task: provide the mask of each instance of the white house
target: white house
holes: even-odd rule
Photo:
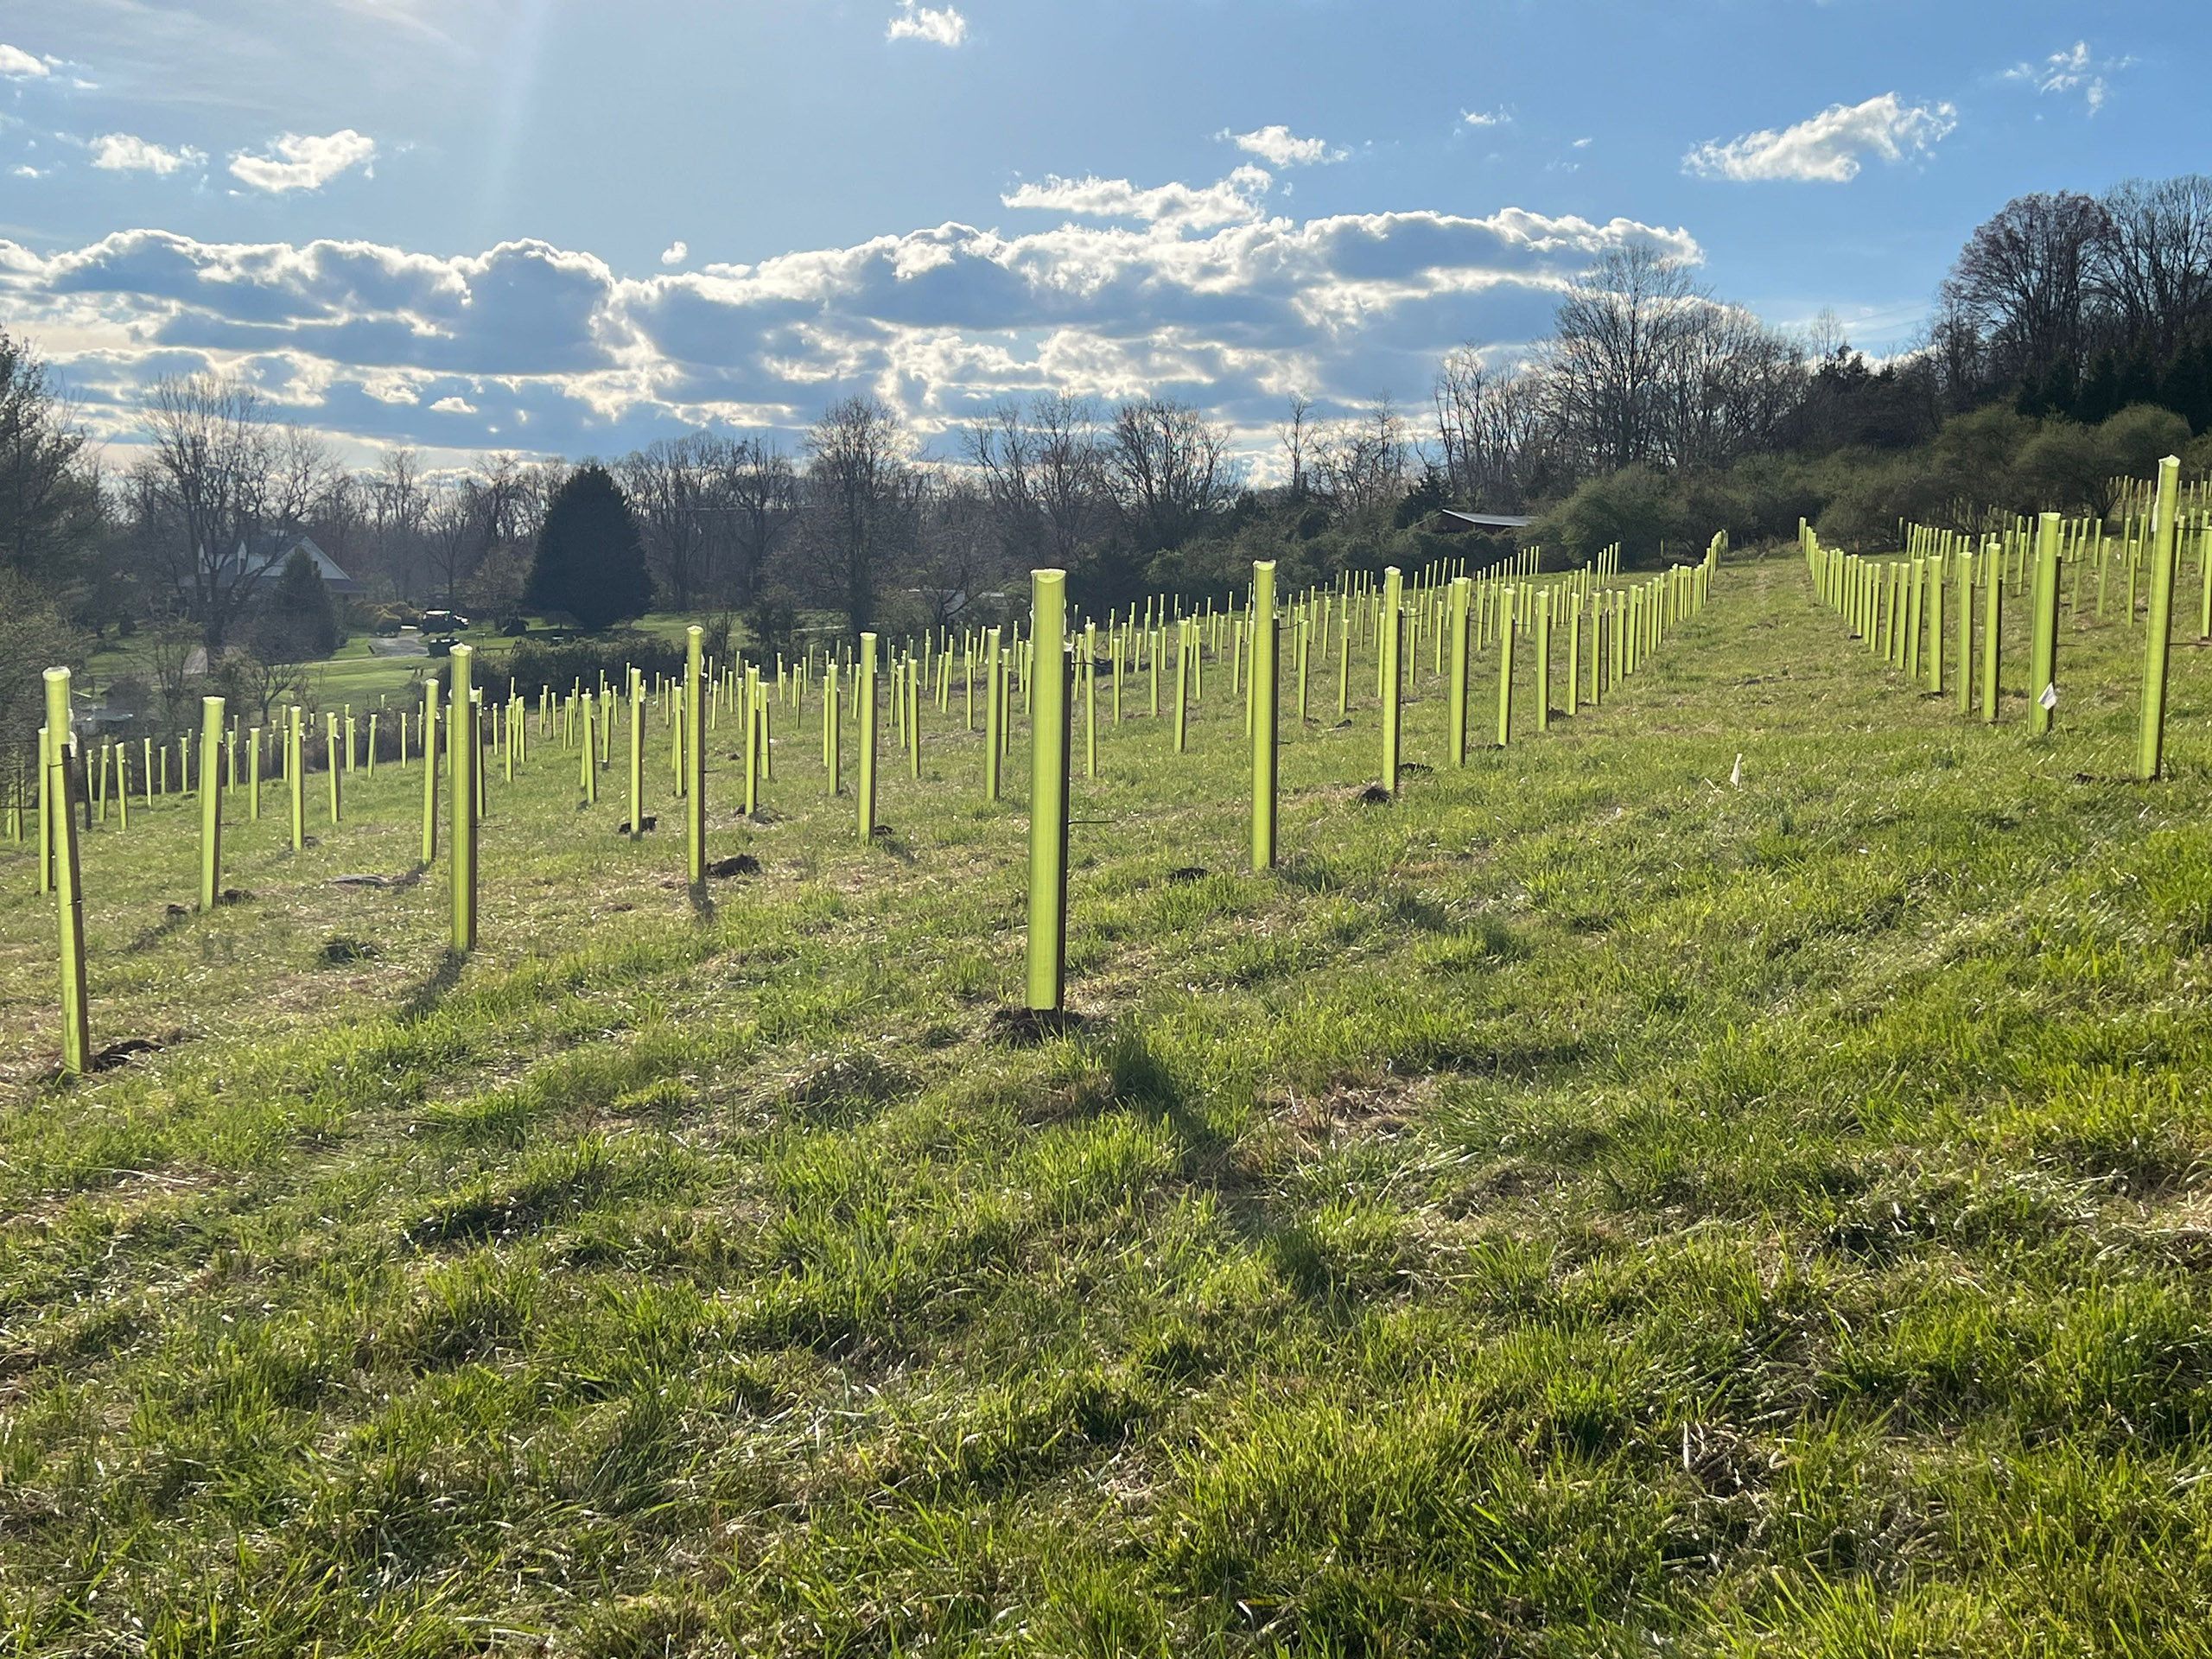
[[[365,594],[365,586],[349,576],[307,533],[296,531],[262,531],[247,537],[214,572],[217,587],[246,600],[271,589],[294,550],[304,550],[321,577],[327,591],[336,597]]]

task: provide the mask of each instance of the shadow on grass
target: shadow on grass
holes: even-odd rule
[[[1281,860],[1275,868],[1274,874],[1287,884],[1312,893],[1325,893],[1343,888],[1347,885],[1344,875],[1325,859],[1310,855],[1300,854]]]
[[[688,899],[695,917],[702,922],[711,923],[716,917],[716,906],[707,884],[702,881],[688,884],[686,889]]]
[[[398,1020],[403,1025],[414,1023],[433,1012],[457,983],[467,959],[466,954],[449,946],[444,951],[435,970],[409,993],[397,1014]]]
[[[1126,1018],[1066,1033],[1079,1050],[1102,1067],[1108,1086],[1108,1096],[1116,1107],[1156,1118],[1169,1127],[1181,1145],[1185,1179],[1209,1183],[1232,1141],[1207,1116],[1193,1091],[1157,1046],[1153,1035],[1140,1024]]]
[[[127,949],[132,952],[142,951],[159,944],[188,924],[195,912],[188,906],[170,903],[162,921],[140,931]]]
[[[876,849],[906,864],[912,865],[917,861],[915,853],[909,843],[899,838],[892,825],[880,823],[873,829],[870,844]]]

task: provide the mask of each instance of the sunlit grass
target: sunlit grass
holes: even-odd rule
[[[1024,765],[987,805],[976,742],[931,713],[919,784],[885,744],[885,842],[863,846],[817,762],[816,706],[783,724],[763,822],[737,820],[724,729],[710,798],[714,850],[753,852],[763,874],[688,893],[659,728],[649,776],[664,829],[629,843],[619,766],[580,811],[572,752],[543,744],[485,825],[482,949],[458,971],[445,960],[443,865],[415,880],[419,772],[349,779],[347,820],[292,857],[274,789],[257,826],[233,811],[227,884],[251,898],[197,917],[190,806],[167,802],[85,844],[95,1038],[168,1046],[72,1089],[51,1084],[53,918],[22,858],[0,865],[0,1627],[22,1652],[718,1653],[2191,1653],[2206,1648],[2212,1296],[2202,1286],[2212,912],[2212,664],[2177,652],[2169,782],[2130,784],[2139,634],[2067,625],[2056,734],[1966,722],[1868,658],[1783,559],[1724,567],[1714,604],[1602,709],[1361,805],[1377,760],[1371,693],[1286,743],[1283,869],[1245,874],[1243,722],[1218,674],[1186,757],[1144,719],[1102,734],[1103,777],[1076,783],[1071,996],[1084,1029],[1032,1049],[995,1042],[991,1016],[1020,988]],[[1426,672],[1409,714],[1408,758],[1438,762],[1444,712]]]

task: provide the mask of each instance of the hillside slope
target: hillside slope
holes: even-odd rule
[[[1361,804],[1376,760],[1371,703],[1287,742],[1283,871],[1243,874],[1242,721],[1217,688],[1186,757],[1144,720],[1107,731],[1097,782],[1077,781],[1071,981],[1083,1031],[1029,1048],[997,1039],[991,1015],[1019,991],[1023,813],[979,800],[977,746],[932,716],[922,785],[886,759],[887,841],[863,848],[815,763],[813,727],[782,733],[768,823],[741,830],[718,780],[716,847],[763,863],[695,913],[671,835],[618,838],[620,774],[580,813],[571,756],[553,747],[493,793],[480,953],[459,971],[442,961],[442,879],[334,887],[334,876],[410,868],[417,774],[378,775],[296,863],[274,817],[233,828],[238,906],[194,918],[185,808],[87,844],[96,1041],[175,1035],[162,1051],[66,1091],[50,1084],[52,919],[16,858],[0,905],[0,1630],[20,1653],[1102,1654],[2184,1653],[2212,1651],[2212,1358],[2204,1154],[2212,1144],[2212,652],[2177,652],[2170,781],[2126,783],[2140,634],[2067,623],[2059,733],[1967,722],[1870,659],[1781,556],[1723,567],[1712,606],[1602,708]],[[1407,753],[1435,761],[1442,712],[1425,673]]]

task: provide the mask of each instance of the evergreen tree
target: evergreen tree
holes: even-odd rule
[[[538,540],[524,602],[537,611],[565,613],[586,631],[595,632],[645,612],[652,594],[637,522],[624,493],[605,467],[590,464],[577,470],[561,488],[549,507]]]
[[[317,568],[303,548],[295,548],[283,567],[263,620],[260,635],[261,655],[270,661],[296,662],[327,657],[338,645],[338,622],[331,599]]]

